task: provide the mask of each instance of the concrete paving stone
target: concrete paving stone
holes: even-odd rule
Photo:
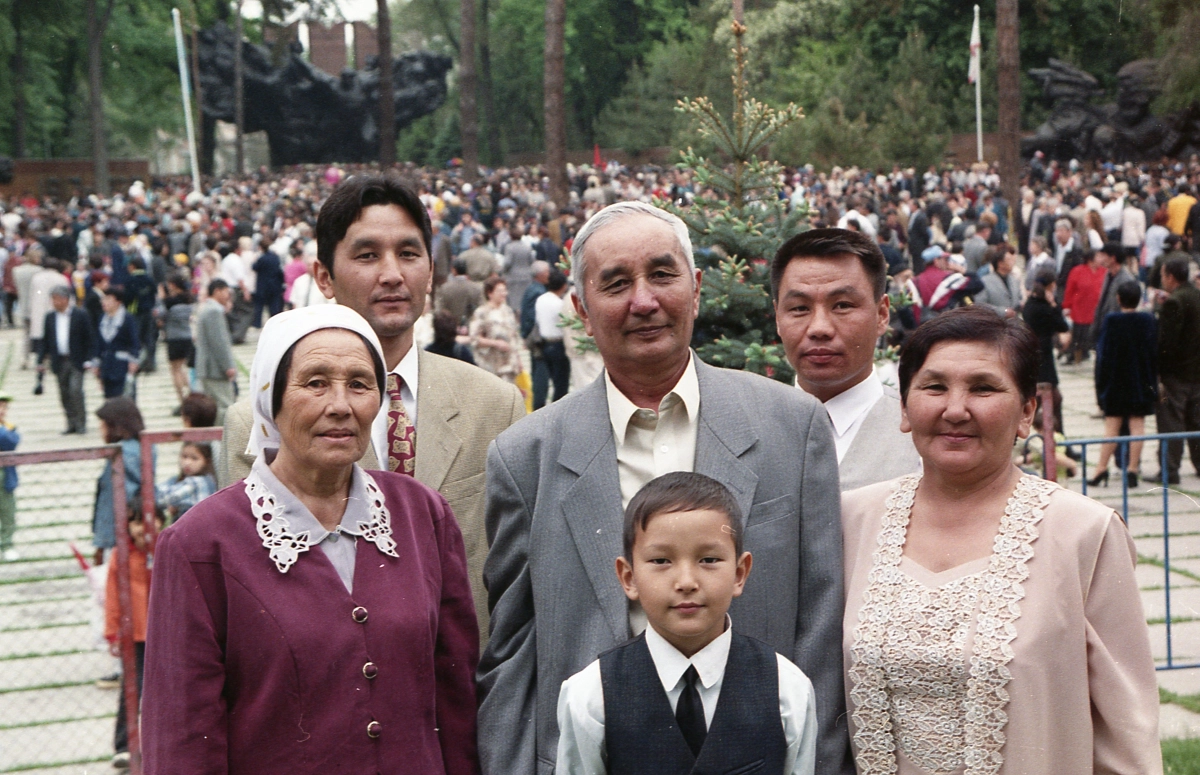
[[[1194,713],[1174,704],[1167,703],[1160,706],[1159,732],[1162,740],[1177,738],[1191,738],[1200,737],[1200,714]]]
[[[1200,585],[1181,589],[1172,587],[1170,596],[1171,614],[1173,622],[1185,618],[1200,619]],[[1150,592],[1142,592],[1141,597],[1145,614],[1148,620],[1158,620],[1165,619],[1166,613],[1166,597],[1165,590],[1157,590]]]
[[[1195,576],[1200,576],[1200,558],[1192,558],[1178,557],[1172,552],[1171,569],[1189,573]]]
[[[37,723],[62,719],[101,716],[111,714],[115,716],[118,694],[118,689],[98,689],[90,682],[88,685],[16,692],[3,695],[4,701],[0,705],[0,726],[18,724]]]
[[[0,731],[0,750],[4,751],[8,768],[19,769],[44,764],[92,759],[103,756],[112,757],[114,721],[109,719],[94,719],[11,730]]]
[[[1200,535],[1170,537],[1169,548],[1172,559],[1195,558],[1200,557]],[[1164,543],[1161,537],[1146,539],[1135,539],[1135,543],[1138,553],[1147,557],[1162,558],[1165,550]]]
[[[1200,661],[1200,621],[1177,623],[1172,626],[1172,653],[1173,661],[1180,664],[1191,664]],[[1167,629],[1164,624],[1149,625],[1152,654],[1158,664],[1163,666],[1167,657],[1166,638]]]
[[[90,594],[90,589],[83,575],[79,573],[78,575],[63,579],[45,580],[23,584],[5,585],[0,585],[0,603],[10,603],[21,601],[37,604],[39,599],[61,597],[71,595]]]
[[[0,622],[0,635],[15,628],[27,628],[42,625],[87,620],[94,605],[90,599],[67,600],[43,603],[31,603],[6,610]]]
[[[1149,588],[1160,589],[1165,583],[1164,571],[1162,567],[1145,563],[1139,563],[1135,568],[1135,575],[1140,589],[1145,590]],[[1199,582],[1177,573],[1172,573],[1172,589],[1185,588],[1200,586]]]
[[[98,616],[94,621],[89,617],[84,624],[35,630],[27,630],[16,632],[0,633],[0,658],[55,651],[76,651],[83,652],[90,657],[93,652],[104,655],[108,652],[98,648],[102,639],[102,620]],[[10,685],[27,685],[52,682],[44,679],[33,681],[20,679],[16,674],[24,671],[25,666],[18,664],[21,660],[13,660],[13,664],[0,670],[0,683],[7,681],[21,681]]]
[[[109,655],[96,651],[90,651],[85,653],[47,657],[38,657],[4,662],[6,666],[20,668],[16,670],[8,670],[0,671],[0,690],[17,689],[48,684],[71,683],[82,681],[92,681],[109,671],[112,661]]]
[[[1162,670],[1157,672],[1158,684],[1162,688],[1180,695],[1200,695],[1200,667],[1191,669],[1171,670]]]
[[[72,556],[64,559],[9,562],[0,564],[0,586],[6,582],[10,583],[17,579],[38,578],[48,576],[61,576],[73,573],[82,573],[76,559]],[[80,547],[81,551],[88,552],[87,547]]]

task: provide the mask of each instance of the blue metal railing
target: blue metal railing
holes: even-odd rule
[[[1163,557],[1166,638],[1166,664],[1158,666],[1157,670],[1168,670],[1200,667],[1200,662],[1177,664],[1174,659],[1172,635],[1170,530],[1170,512],[1167,457],[1168,445],[1160,442],[1159,449],[1160,480],[1142,479],[1146,484],[1160,487],[1162,495],[1162,513]],[[1200,431],[1128,436],[1061,440],[1056,443],[1055,447],[1081,447],[1080,472],[1083,494],[1088,495],[1087,450],[1089,446],[1107,443],[1117,444],[1116,460],[1127,460],[1127,467],[1136,472],[1138,461],[1129,461],[1129,445],[1134,442],[1152,442],[1183,441],[1187,439],[1200,438]],[[1122,500],[1121,517],[1128,525],[1129,517],[1129,487],[1127,478],[1120,474],[1119,479],[1122,489]],[[1200,466],[1200,462],[1193,461],[1194,465]],[[1049,461],[1049,455],[1043,455]]]

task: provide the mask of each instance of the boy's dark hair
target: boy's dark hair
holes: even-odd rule
[[[562,271],[556,268],[552,268],[546,286],[547,291],[552,292],[557,292],[567,285],[568,278]]]
[[[871,282],[875,301],[883,297],[887,288],[887,262],[877,242],[873,239],[857,231],[835,228],[825,228],[806,231],[791,238],[780,247],[772,261],[770,273],[772,301],[778,301],[779,289],[784,272],[792,260],[798,258],[827,258],[851,255],[859,259],[868,278]]]
[[[363,174],[352,176],[344,181],[332,192],[319,211],[316,229],[318,248],[318,260],[334,278],[334,256],[337,244],[343,239],[351,225],[356,222],[366,208],[375,205],[395,205],[405,211],[420,230],[427,255],[432,259],[432,231],[428,214],[417,193],[395,176],[383,174]]]
[[[184,399],[181,404],[181,417],[189,422],[191,427],[196,428],[213,427],[216,421],[217,413],[217,405],[213,398],[203,393],[193,392]]]
[[[145,428],[142,416],[134,400],[125,396],[109,398],[96,412],[96,416],[107,425],[107,437],[103,440],[109,444],[129,439],[137,439],[140,433]]]
[[[1136,281],[1128,280],[1117,286],[1117,295],[1120,307],[1123,309],[1136,309],[1140,302],[1142,295],[1140,286]]]
[[[734,543],[736,556],[740,557],[743,552],[742,512],[734,496],[723,484],[705,475],[691,472],[674,472],[655,478],[640,489],[627,506],[624,518],[624,537],[623,546],[625,559],[632,564],[632,554],[636,533],[639,529],[644,531],[650,518],[657,515],[699,510],[710,510],[725,514],[728,518],[730,533]]]

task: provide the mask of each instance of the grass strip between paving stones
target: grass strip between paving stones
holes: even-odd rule
[[[0,688],[0,695],[13,693],[56,689],[65,688],[72,688],[82,686],[92,686],[96,683],[94,678],[85,680],[65,682],[50,683],[18,687]]]
[[[90,600],[91,596],[87,594],[76,595],[30,599],[15,600],[9,601],[0,601],[0,607],[16,606],[21,605],[30,605],[59,602]]]
[[[26,584],[69,579],[77,579],[82,578],[82,571],[77,571],[73,573],[50,576],[30,576],[7,579],[0,580],[0,586],[14,585],[19,584]]]
[[[1144,555],[1138,554],[1137,559],[1138,564],[1150,565],[1161,568],[1165,567],[1162,560]],[[1172,566],[1171,572],[1200,583],[1200,575],[1183,568]]]
[[[1200,620],[1200,617],[1186,616],[1176,616],[1171,619],[1171,624],[1177,624],[1188,623]],[[1166,617],[1155,617],[1147,620],[1147,626],[1166,624]]]
[[[1172,703],[1192,712],[1200,714],[1200,694],[1181,695],[1159,687],[1160,703]]]
[[[39,658],[43,658],[65,656],[72,656],[80,654],[86,654],[97,653],[97,649],[70,649],[68,650],[63,650],[44,652],[28,652],[4,656],[0,656],[0,662]]]
[[[33,763],[21,765],[4,769],[0,769],[0,773],[9,773],[52,768],[109,761],[111,757],[108,755],[100,757],[40,763]]]
[[[76,621],[72,622],[50,623],[26,627],[0,628],[0,634],[8,634],[22,632],[61,628],[81,626],[86,626],[91,623],[87,621]]]
[[[67,718],[50,719],[41,721],[27,722],[5,725],[0,723],[0,731],[5,731],[29,728],[82,721],[98,720],[111,718],[115,718],[115,712],[109,712],[111,713]]]
[[[1161,742],[1165,775],[1200,775],[1200,738],[1194,739],[1168,739]]]

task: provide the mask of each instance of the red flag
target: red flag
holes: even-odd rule
[[[593,162],[593,166],[598,168],[603,166],[600,149],[598,143],[594,144]]]

